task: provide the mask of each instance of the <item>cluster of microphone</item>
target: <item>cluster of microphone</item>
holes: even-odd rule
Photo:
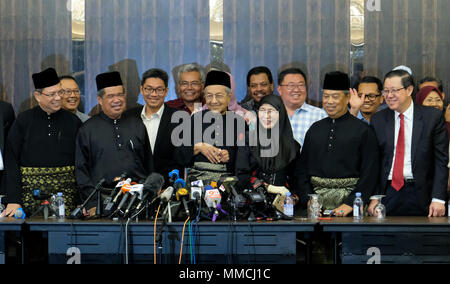
[[[207,181],[201,180],[193,181],[187,184],[184,179],[180,178],[178,170],[173,170],[169,175],[169,186],[163,190],[165,182],[164,177],[157,173],[153,173],[144,180],[136,183],[124,173],[118,178],[116,186],[106,195],[103,187],[105,180],[101,180],[84,203],[70,214],[69,218],[76,219],[86,218],[87,214],[85,208],[92,198],[97,195],[96,217],[107,218],[153,220],[160,209],[165,222],[184,220],[188,217],[192,220],[209,220],[214,222],[221,219],[234,220],[246,220],[250,221],[263,220],[289,219],[283,212],[284,198],[288,190],[284,187],[276,187],[268,185],[255,178],[252,179],[250,188],[244,189],[237,185],[238,177],[225,177],[215,181]]]

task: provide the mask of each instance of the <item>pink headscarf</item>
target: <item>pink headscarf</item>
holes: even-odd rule
[[[418,104],[422,105],[427,96],[433,91],[437,92],[443,101],[444,99],[443,95],[441,92],[437,87],[431,86],[428,86],[424,87],[417,93],[415,102]]]

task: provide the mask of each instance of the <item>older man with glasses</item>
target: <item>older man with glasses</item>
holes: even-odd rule
[[[42,193],[53,194],[62,191],[66,204],[66,209],[71,211],[77,204],[77,196],[74,172],[75,140],[78,130],[82,123],[75,115],[61,108],[64,92],[55,69],[49,68],[32,76],[35,87],[34,96],[39,106],[19,114],[9,133],[6,146],[5,178],[7,207],[2,216],[13,216],[19,207],[23,207],[25,212],[31,215],[41,204],[33,198],[33,189],[41,189]]]
[[[67,75],[60,77],[61,85],[64,91],[62,103],[62,108],[63,108],[75,114],[83,123],[87,121],[90,117],[84,113],[78,110],[80,102],[80,91],[79,86],[75,78],[71,76]]]

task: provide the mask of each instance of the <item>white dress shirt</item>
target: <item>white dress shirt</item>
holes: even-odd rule
[[[412,136],[414,112],[414,103],[411,103],[410,107],[403,113],[404,117],[405,127],[405,152],[403,173],[404,175],[404,179],[414,179],[412,168],[411,152],[412,148]],[[400,113],[395,111],[395,139],[393,160],[392,165],[388,179],[388,180],[392,180],[393,170],[395,158],[398,136],[400,128]],[[437,202],[445,204],[444,200],[433,198],[431,202]]]
[[[410,106],[403,114],[404,115],[405,147],[404,166],[403,171],[404,179],[413,179],[411,155],[412,135],[413,124],[414,110],[414,105],[412,102]],[[394,147],[393,152],[394,150],[393,160],[388,180],[392,180],[393,170],[395,162],[396,148],[397,146],[398,136],[400,128],[400,121],[401,121],[399,112],[395,111],[395,128]]]
[[[2,157],[2,152],[0,149],[0,171],[4,170],[3,158]]]
[[[160,122],[164,109],[164,103],[159,110],[149,118],[146,115],[146,108],[147,106],[144,107],[141,113],[141,117],[145,126],[147,130],[148,135],[152,151],[154,151],[155,145],[156,140]]]

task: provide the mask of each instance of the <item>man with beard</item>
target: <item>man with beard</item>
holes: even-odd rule
[[[80,128],[76,143],[75,173],[81,196],[84,200],[89,196],[101,179],[105,178],[105,187],[110,188],[115,186],[114,182],[115,178],[126,172],[133,181],[139,181],[146,178],[152,171],[153,167],[150,144],[146,129],[138,117],[122,115],[126,108],[126,94],[119,72],[111,72],[98,75],[96,79],[98,91],[98,101],[103,111],[89,120]],[[95,214],[95,206],[96,202],[95,198],[86,206],[91,216]]]
[[[251,69],[248,73],[247,78],[247,84],[249,100],[241,104],[244,109],[257,112],[259,107],[259,103],[263,97],[268,95],[273,94],[274,89],[273,78],[270,69],[264,66],[260,66]]]

